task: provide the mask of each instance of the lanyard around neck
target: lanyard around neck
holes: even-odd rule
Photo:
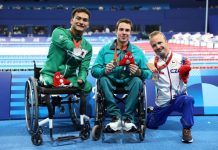
[[[173,54],[171,51],[170,57],[168,59],[163,65],[159,66],[157,65],[159,58],[158,56],[155,57],[155,61],[154,64],[158,71],[160,71],[166,67],[167,67],[171,60],[173,55]]]
[[[114,55],[114,61],[118,62],[116,61],[118,61],[118,57],[121,53],[127,49],[128,45],[122,46],[120,50],[120,53],[117,53],[117,44],[115,44]]]
[[[81,43],[81,39],[80,41],[76,41],[74,38],[73,40],[75,48],[80,48]]]
[[[72,38],[72,40],[74,44],[75,48],[80,48],[81,42],[82,41],[79,37],[79,40],[76,40],[76,36],[74,35],[72,31],[70,31]]]

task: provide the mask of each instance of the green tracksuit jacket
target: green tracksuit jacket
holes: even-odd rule
[[[147,60],[142,50],[135,46],[130,43],[128,45],[127,49],[124,51],[120,53],[120,50],[117,50],[118,55],[119,54],[118,58],[118,62],[123,58],[126,52],[127,51],[128,51],[132,52],[134,59],[135,63],[141,70],[141,75],[139,76],[135,75],[131,75],[129,69],[128,71],[128,66],[124,67],[125,66],[118,66],[114,68],[112,72],[110,72],[107,76],[105,73],[106,65],[111,62],[114,58],[114,51],[115,47],[114,42],[104,46],[100,51],[98,55],[92,68],[92,74],[94,77],[99,79],[100,87],[103,90],[106,102],[107,111],[110,116],[116,116],[117,118],[121,118],[121,112],[119,108],[117,106],[117,101],[116,103],[112,93],[115,89],[116,84],[122,85],[128,92],[128,96],[125,103],[125,111],[122,115],[124,120],[128,118],[129,119],[133,122],[134,122],[134,113],[136,109],[138,101],[137,100],[138,94],[142,89],[142,84],[143,86],[142,80],[150,78],[151,74],[151,71],[146,67]]]
[[[92,48],[91,44],[82,37],[80,37],[81,41],[80,48],[81,51],[79,53],[75,53],[75,45],[73,41],[73,39],[77,40],[77,38],[73,37],[70,32],[70,29],[58,28],[56,28],[53,32],[52,34],[51,45],[50,45],[48,54],[47,59],[40,73],[44,81],[47,85],[52,85],[53,83],[53,77],[55,73],[59,71],[66,79],[70,80],[73,86],[76,87],[80,88],[82,90],[86,93],[90,92],[92,87],[90,83],[86,80],[88,73],[90,62],[92,55]],[[78,79],[83,80],[84,84],[80,86],[77,82]]]

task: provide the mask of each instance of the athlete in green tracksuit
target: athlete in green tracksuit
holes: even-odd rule
[[[64,78],[69,80],[72,84],[73,87],[77,87],[86,93],[90,92],[92,87],[91,85],[86,79],[90,62],[92,55],[92,47],[90,43],[83,38],[81,34],[78,34],[77,27],[77,21],[79,26],[78,28],[82,26],[80,22],[76,18],[78,17],[82,20],[83,18],[77,15],[87,15],[84,13],[76,13],[77,16],[73,17],[74,19],[71,19],[74,21],[72,26],[71,29],[57,28],[53,31],[52,36],[51,43],[48,54],[47,59],[43,68],[40,73],[41,73],[41,77],[40,78],[44,83],[46,85],[53,85],[53,77],[56,72],[60,72],[64,77]],[[78,32],[83,34],[83,29],[82,32]],[[86,22],[82,23],[85,24]]]
[[[89,93],[92,89],[92,85],[87,80],[88,71],[92,55],[92,48],[91,44],[82,37],[83,34],[89,25],[90,13],[88,9],[81,7],[83,8],[77,8],[73,10],[70,21],[71,25],[71,29],[57,28],[55,29],[52,34],[51,42],[47,59],[40,73],[40,79],[42,83],[46,86],[53,86],[53,79],[55,72],[59,72],[63,75],[65,79],[69,80],[71,82],[72,86],[78,88],[80,91],[80,114],[86,114],[86,107],[84,107],[86,104],[86,97],[85,95]]]
[[[108,114],[112,117],[112,121],[106,125],[106,129],[110,132],[118,131],[122,128],[127,131],[133,131],[137,129],[136,125],[134,123],[134,114],[138,101],[137,99],[138,95],[142,89],[143,85],[143,80],[149,78],[151,75],[151,71],[146,67],[147,60],[142,50],[137,47],[129,42],[129,38],[131,33],[132,23],[129,19],[121,19],[117,22],[116,29],[117,39],[111,43],[104,46],[100,51],[98,55],[92,68],[92,74],[95,78],[99,79],[99,84],[104,94],[106,102],[106,106]],[[121,111],[117,106],[112,93],[116,88],[116,86],[121,86],[125,88],[128,92],[128,96],[125,103],[125,111],[123,115],[121,115]],[[124,66],[116,65],[120,64],[121,60],[127,58],[127,53],[132,53],[135,63]]]

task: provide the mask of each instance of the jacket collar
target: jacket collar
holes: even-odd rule
[[[110,50],[115,50],[115,44],[117,41],[117,39],[116,39],[113,41],[112,42],[110,46]],[[128,46],[126,50],[127,51],[133,52],[132,51],[132,46],[130,42],[128,42]]]
[[[76,35],[73,33],[72,32],[69,28],[70,34],[72,39],[76,40],[77,42],[81,40],[82,40],[82,35],[80,36]]]
[[[167,57],[168,58],[164,59],[164,61],[168,60],[172,52],[170,49],[167,55]],[[157,57],[159,59],[163,60],[159,55],[155,55],[155,57]]]

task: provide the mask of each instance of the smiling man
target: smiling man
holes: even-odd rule
[[[47,59],[40,73],[40,79],[42,83],[46,86],[50,87],[55,86],[71,86],[79,88],[81,90],[80,97],[81,99],[85,99],[85,94],[89,93],[92,88],[91,84],[87,80],[88,69],[90,64],[90,62],[92,55],[92,48],[91,44],[82,37],[83,33],[85,32],[89,25],[90,13],[88,9],[81,7],[83,8],[77,8],[72,11],[71,20],[70,19],[71,28],[67,29],[59,27],[54,30],[52,34],[51,41],[48,54]],[[63,78],[67,81],[67,85],[62,84],[58,85],[54,85],[54,79],[59,77],[54,77],[54,73],[58,73]],[[84,111],[83,114],[85,113],[84,107],[83,109],[79,111]]]
[[[194,103],[194,99],[187,94],[186,86],[190,69],[190,63],[189,59],[185,58],[180,54],[175,53],[170,50],[166,39],[163,33],[158,31],[155,31],[150,34],[149,38],[150,40],[150,44],[154,51],[156,55],[149,60],[148,66],[153,73],[153,80],[155,84],[156,88],[156,98],[155,102],[156,106],[153,109],[148,115],[147,120],[147,127],[153,129],[157,129],[161,125],[163,125],[166,121],[168,116],[174,111],[181,112],[182,116],[180,120],[183,128],[183,132],[182,141],[188,143],[192,143],[193,139],[191,133],[191,128],[194,123],[193,115]]]
[[[139,93],[142,89],[143,85],[143,80],[150,77],[151,73],[146,64],[147,60],[142,50],[130,43],[129,39],[131,35],[132,26],[132,22],[128,19],[119,19],[116,25],[116,34],[117,38],[111,43],[107,44],[103,46],[98,55],[92,68],[92,73],[93,77],[99,79],[100,88],[101,88],[105,96],[107,112],[112,118],[111,122],[105,127],[108,132],[115,132],[121,130],[122,126],[125,131],[135,131],[137,128],[135,124],[134,112],[135,112],[138,101],[137,98]],[[123,87],[128,91],[128,96],[126,100],[125,107],[125,111],[122,117],[121,112],[117,106],[114,98],[112,93],[118,86]]]

